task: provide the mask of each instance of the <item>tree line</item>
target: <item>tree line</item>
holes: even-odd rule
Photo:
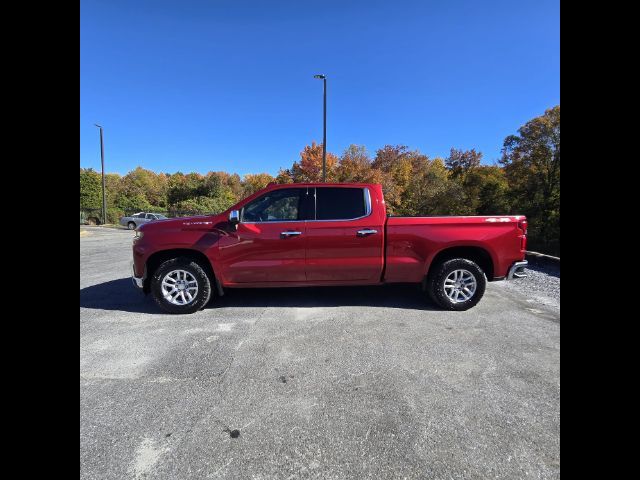
[[[501,159],[494,165],[481,165],[482,153],[474,149],[464,150],[452,148],[446,158],[430,157],[403,145],[386,145],[370,155],[364,146],[350,145],[340,156],[327,152],[327,181],[378,183],[383,185],[388,212],[393,215],[478,215],[523,214],[529,218],[529,248],[559,256],[560,187],[560,106],[554,106],[540,116],[532,119],[504,140]],[[319,182],[322,177],[322,145],[314,143],[303,148],[298,160],[288,169],[281,169],[276,177],[266,173],[240,175],[214,170],[204,175],[197,173],[158,173],[139,167],[125,175],[106,174],[107,222],[116,223],[121,216],[141,211],[163,212],[170,215],[218,213],[270,183]],[[102,208],[101,174],[93,170],[80,168],[80,208],[88,211]]]

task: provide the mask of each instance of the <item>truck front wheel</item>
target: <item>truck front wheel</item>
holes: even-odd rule
[[[162,263],[154,273],[151,279],[151,292],[156,303],[165,311],[176,314],[187,314],[195,312],[203,308],[208,303],[211,296],[211,282],[206,272],[197,262],[189,258],[180,257],[168,260]]]
[[[486,278],[484,272],[477,264],[470,260],[461,258],[454,258],[446,261],[434,267],[427,280],[427,291],[432,300],[441,307],[448,310],[463,311],[475,306],[483,296],[486,286]]]

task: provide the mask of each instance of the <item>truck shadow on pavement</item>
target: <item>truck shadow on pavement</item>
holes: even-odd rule
[[[132,284],[131,278],[127,277],[98,284],[80,289],[80,307],[92,309],[122,311],[136,313],[153,313],[158,311],[158,307],[150,296],[147,296],[137,290]]]
[[[362,306],[422,310],[439,310],[420,289],[418,285],[385,285],[383,286],[337,287],[274,288],[248,289],[227,289],[223,297],[214,297],[205,309],[244,307],[323,307]],[[80,289],[80,308],[120,311],[135,313],[164,314],[149,295],[145,295],[133,288],[130,278],[122,278]]]

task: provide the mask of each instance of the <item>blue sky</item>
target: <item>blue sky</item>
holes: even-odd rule
[[[534,116],[559,103],[559,0],[489,1],[379,1],[117,0],[80,0],[80,166],[100,169],[99,138],[94,122],[104,125],[106,170],[123,174],[139,165],[160,172],[224,170],[241,174],[264,172],[276,174],[279,168],[289,168],[305,145],[322,139],[322,82],[313,78],[315,72],[328,75],[328,151],[339,154],[351,143],[365,145],[372,156],[384,144],[403,144],[431,156],[446,156],[451,147],[482,150],[486,164],[498,159],[504,138]]]

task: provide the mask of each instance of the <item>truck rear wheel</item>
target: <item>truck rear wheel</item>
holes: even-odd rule
[[[478,303],[484,294],[486,286],[486,278],[482,269],[473,261],[461,258],[454,258],[446,261],[436,266],[434,271],[430,274],[427,280],[427,291],[432,300],[438,305],[446,310],[463,311],[473,307]]]
[[[211,298],[211,282],[206,272],[197,262],[189,258],[180,257],[168,260],[162,263],[154,273],[151,279],[151,293],[157,304],[165,311],[176,314],[189,314],[204,308]]]

